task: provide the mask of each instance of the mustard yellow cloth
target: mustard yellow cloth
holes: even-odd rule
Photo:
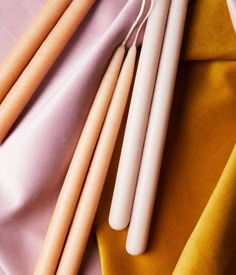
[[[229,273],[235,274],[236,270],[235,262],[236,252],[235,238],[236,228],[236,217],[235,219],[236,208],[236,146],[235,146],[229,161],[201,217],[198,222],[185,247],[180,258],[173,274],[175,275],[194,274],[231,274]]]
[[[236,35],[233,30],[225,0],[198,0],[190,2],[180,65],[178,73],[170,122],[159,183],[157,198],[147,252],[141,256],[129,256],[125,250],[125,245],[127,230],[118,232],[111,229],[108,224],[108,216],[121,146],[125,120],[123,124],[114,154],[96,219],[95,225],[102,264],[103,275],[166,275],[170,274],[179,275],[223,275],[236,274],[236,148],[225,170],[224,169],[236,141]]]

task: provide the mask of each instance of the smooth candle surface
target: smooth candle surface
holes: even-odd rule
[[[98,138],[115,88],[124,57],[125,51],[124,46],[120,46],[115,52],[104,76],[97,93],[87,119],[85,124],[72,160],[64,182],[49,226],[43,245],[34,273],[35,275],[48,274],[54,274],[60,258],[69,228],[72,222],[73,217],[81,191]]]
[[[43,79],[58,57],[72,36],[91,7],[95,0],[74,0],[67,9],[34,56],[3,101],[0,106],[0,143],[2,143],[7,134],[22,111],[40,84]]]
[[[73,0],[48,0],[28,28],[22,35],[15,45],[0,65],[0,102],[2,101],[24,69],[27,65],[30,60],[41,45],[47,36],[71,2]]]
[[[137,186],[130,224],[128,231],[126,246],[126,250],[133,255],[139,255],[145,251],[147,244],[151,220],[156,194],[159,175],[166,136],[174,88],[178,65],[184,27],[187,9],[188,0],[172,0],[169,13],[167,25],[161,57],[156,83],[155,89],[147,131]]]
[[[122,148],[117,175],[115,185],[109,217],[109,223],[112,228],[118,230],[124,229],[129,224],[137,180],[140,164],[146,129],[150,110],[151,102],[155,84],[156,76],[163,39],[166,24],[170,0],[158,0],[156,3],[148,20],[146,28],[134,85],[129,111]]]
[[[123,116],[133,76],[135,64],[136,52],[136,48],[132,47],[129,51],[121,70],[117,84],[102,130],[87,177],[78,205],[62,256],[57,271],[56,275],[63,275],[67,274],[74,275],[78,274],[78,272],[90,233],[97,209],[107,173],[114,148]]]
[[[231,19],[235,32],[236,32],[236,1],[234,0],[227,0],[228,7]]]

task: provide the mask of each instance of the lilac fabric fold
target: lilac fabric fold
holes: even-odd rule
[[[103,75],[114,50],[123,40],[139,11],[141,4],[140,0],[98,0],[41,85],[22,115],[5,141],[0,147],[0,274],[21,275],[32,274],[61,186],[88,113]],[[26,1],[14,0],[5,1],[0,0],[0,62],[45,1],[41,0]],[[91,264],[96,266],[96,271],[90,267],[83,273],[95,275],[101,273],[92,259]]]

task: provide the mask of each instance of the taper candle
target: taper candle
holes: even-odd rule
[[[0,143],[2,143],[8,132],[34,93],[45,76],[70,39],[77,28],[91,7],[95,0],[74,0],[67,9],[56,25],[45,40],[28,65],[20,76],[3,101],[0,106]]]
[[[60,262],[56,275],[62,275],[66,274],[77,275],[90,233],[101,195],[107,173],[114,148],[123,116],[133,76],[135,64],[136,52],[136,47],[131,47],[122,67],[114,94],[104,123],[94,155],[77,208]]]
[[[236,1],[234,0],[227,0],[227,3],[231,19],[235,32],[236,32]]]
[[[27,29],[22,35],[9,53],[0,65],[0,102],[2,101],[24,69],[30,60],[41,45],[47,36],[71,2],[73,0],[48,0],[30,25]]]
[[[128,252],[133,255],[139,255],[145,251],[147,244],[151,220],[156,194],[159,174],[166,136],[171,105],[177,70],[185,21],[187,9],[188,0],[172,0],[171,2],[167,25],[156,82],[154,94],[144,147],[136,191],[132,213],[127,237],[126,248]]]
[[[150,108],[155,82],[158,65],[168,13],[170,0],[157,0],[148,20],[145,32],[139,61],[131,100],[122,148],[117,175],[115,185],[110,212],[109,217],[109,223],[112,228],[118,230],[124,229],[129,224],[135,190],[144,141]]]
[[[37,275],[45,274],[49,275],[55,273],[59,258],[60,258],[69,228],[72,222],[74,213],[77,205],[78,200],[89,166],[104,120],[114,91],[122,64],[125,52],[124,46],[119,46],[115,52],[106,71],[95,98],[89,113],[68,171],[59,196],[40,254],[35,270],[34,274]]]

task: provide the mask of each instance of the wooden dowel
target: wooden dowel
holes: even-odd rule
[[[9,91],[28,63],[46,38],[49,33],[53,28],[66,9],[68,7],[72,0],[48,0],[34,19],[27,29],[21,36],[17,42],[9,53],[0,65],[0,104],[4,98]]]
[[[78,200],[91,159],[107,112],[112,95],[114,91],[122,64],[125,52],[124,46],[120,46],[115,52],[107,69],[99,88],[90,111],[81,135],[63,185],[52,217],[40,254],[34,273],[36,275],[41,275],[45,274],[49,275],[55,273],[59,258],[60,258],[69,228],[71,224]]]
[[[146,248],[149,232],[152,214],[156,195],[158,179],[159,175],[167,131],[168,123],[176,77],[181,46],[184,27],[187,9],[188,0],[172,0],[169,13],[167,25],[161,57],[151,109],[145,141],[140,170],[137,185],[131,219],[128,231],[126,246],[127,252],[133,255],[138,255],[144,252]]]
[[[14,85],[3,101],[0,106],[0,142],[1,144],[14,123],[38,87],[41,82],[60,54],[72,36],[91,7],[95,0],[74,0],[67,9],[41,46]]]
[[[104,184],[115,144],[121,123],[131,85],[134,71],[136,54],[136,48],[132,47],[129,51],[121,70],[121,71],[113,97],[104,123],[94,155],[80,199],[77,208],[64,250],[61,258],[56,275],[77,275],[83,256],[95,216]]]

